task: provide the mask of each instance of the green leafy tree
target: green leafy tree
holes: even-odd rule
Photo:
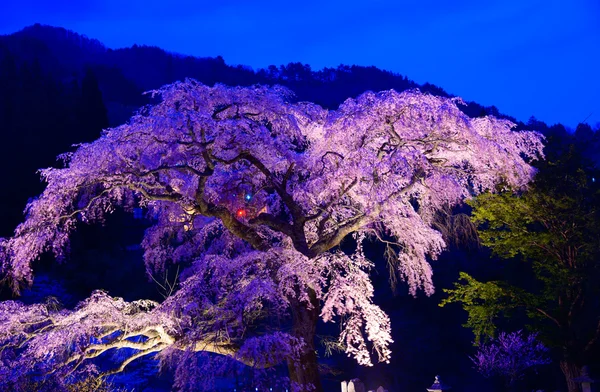
[[[599,282],[600,262],[600,200],[596,173],[572,146],[555,161],[543,163],[535,183],[528,191],[520,195],[511,193],[483,194],[468,203],[473,207],[472,220],[478,227],[478,234],[483,244],[491,249],[495,255],[505,259],[519,258],[527,265],[534,278],[523,283],[515,276],[501,280],[482,282],[463,272],[453,289],[446,290],[449,296],[440,305],[459,302],[468,313],[467,327],[473,330],[477,344],[495,335],[497,323],[519,311],[525,313],[529,329],[536,332],[547,346],[553,348],[560,361],[560,367],[565,376],[570,392],[578,391],[578,384],[570,380],[580,375],[580,367],[598,357],[598,342],[600,338],[600,288]]]

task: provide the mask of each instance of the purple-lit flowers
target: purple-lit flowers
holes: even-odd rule
[[[542,365],[550,363],[548,355],[548,349],[542,343],[537,340],[537,334],[524,335],[521,331],[510,333],[503,332],[496,338],[487,343],[482,345],[471,359],[474,363],[477,370],[485,376],[488,377],[495,375],[503,377],[507,380],[507,384],[511,385],[516,381],[523,378],[527,370]]]

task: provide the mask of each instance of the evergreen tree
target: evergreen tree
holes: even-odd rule
[[[82,141],[90,141],[98,137],[102,129],[108,128],[109,124],[107,110],[102,98],[102,93],[98,85],[98,81],[95,74],[89,66],[85,72],[81,85],[81,97],[79,109],[80,136]]]
[[[539,334],[540,339],[556,353],[570,392],[576,392],[580,387],[571,379],[579,376],[581,367],[598,358],[600,333],[600,287],[597,282],[600,278],[600,195],[596,169],[590,166],[572,144],[559,159],[543,164],[534,184],[529,191],[521,195],[506,193],[481,195],[471,202],[473,209],[472,221],[478,225],[480,238],[498,256],[505,259],[520,258],[526,265],[533,278],[518,283],[518,277],[482,282],[463,272],[454,289],[445,290],[450,296],[441,305],[458,301],[468,313],[467,327],[472,328],[478,342],[495,335],[496,326],[502,319],[518,314],[525,314],[529,328]],[[551,145],[550,150],[554,156],[557,151]]]

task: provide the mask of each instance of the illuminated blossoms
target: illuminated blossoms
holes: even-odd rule
[[[373,360],[386,361],[390,358],[391,327],[388,316],[373,302],[373,287],[368,274],[372,264],[361,251],[366,238],[385,241],[388,259],[412,292],[433,293],[432,272],[427,258],[435,258],[445,247],[441,234],[431,227],[436,211],[500,184],[516,188],[525,186],[535,172],[526,162],[540,155],[542,147],[539,134],[512,131],[510,122],[489,117],[470,119],[458,109],[454,100],[436,97],[415,91],[368,93],[346,101],[337,111],[329,111],[310,103],[289,103],[289,91],[279,87],[208,87],[188,79],[153,92],[163,100],[155,106],[141,110],[129,123],[106,131],[101,138],[64,157],[66,167],[41,172],[48,185],[43,194],[27,206],[27,217],[12,238],[0,241],[2,271],[16,291],[32,281],[31,262],[48,250],[61,258],[77,222],[96,222],[116,207],[146,207],[155,221],[142,240],[149,274],[175,262],[184,265],[181,287],[162,303],[145,306],[122,303],[108,311],[97,308],[111,298],[100,292],[73,311],[55,315],[41,305],[28,308],[16,302],[3,303],[2,313],[14,308],[19,317],[0,316],[0,336],[6,346],[21,344],[19,360],[25,371],[35,368],[41,341],[48,342],[49,368],[68,369],[110,348],[134,345],[129,336],[144,336],[137,355],[154,352],[207,351],[263,368],[288,360],[292,385],[298,389],[319,388],[314,341],[317,318],[341,323],[340,343],[360,364],[370,365]],[[349,254],[341,251],[338,244],[351,234],[359,245]],[[68,340],[60,329],[67,325],[77,325],[79,340]],[[26,330],[18,324],[29,322],[41,323],[39,330]],[[103,323],[97,312],[110,312]],[[285,320],[279,325],[268,320]]]

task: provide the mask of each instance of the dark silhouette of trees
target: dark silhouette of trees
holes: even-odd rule
[[[43,189],[36,172],[39,168],[54,165],[58,154],[71,148],[72,144],[93,140],[99,136],[102,129],[108,127],[108,116],[96,78],[92,70],[88,69],[82,78],[80,87],[77,77],[72,77],[63,82],[50,73],[39,60],[25,61],[6,47],[0,45],[0,128],[4,141],[0,146],[0,164],[6,169],[3,174],[5,179],[11,186],[10,192],[3,192],[0,196],[0,234],[9,235],[10,226],[21,219],[23,209],[30,195]]]
[[[91,141],[98,137],[102,129],[108,128],[109,124],[108,113],[103,101],[101,92],[95,75],[91,68],[87,68],[81,84],[81,94],[78,107],[78,120],[79,124],[82,128],[82,136],[81,141]]]
[[[483,243],[501,258],[511,259],[516,257],[525,264],[526,280],[508,276],[504,279],[482,282],[464,273],[454,289],[448,290],[449,298],[443,303],[460,302],[469,315],[467,326],[473,329],[477,340],[495,335],[495,323],[500,323],[502,318],[517,314],[525,315],[528,327],[538,333],[541,340],[554,351],[554,356],[558,359],[569,391],[577,392],[580,386],[571,379],[580,376],[581,367],[593,361],[600,355],[600,287],[597,283],[600,279],[600,188],[596,179],[600,173],[582,153],[580,143],[567,143],[559,128],[553,136],[552,143],[547,149],[551,159],[539,163],[540,170],[531,189],[519,196],[511,193],[481,195],[472,201],[474,222],[479,225],[479,233]],[[590,141],[595,136],[589,127],[580,126],[580,137]]]

